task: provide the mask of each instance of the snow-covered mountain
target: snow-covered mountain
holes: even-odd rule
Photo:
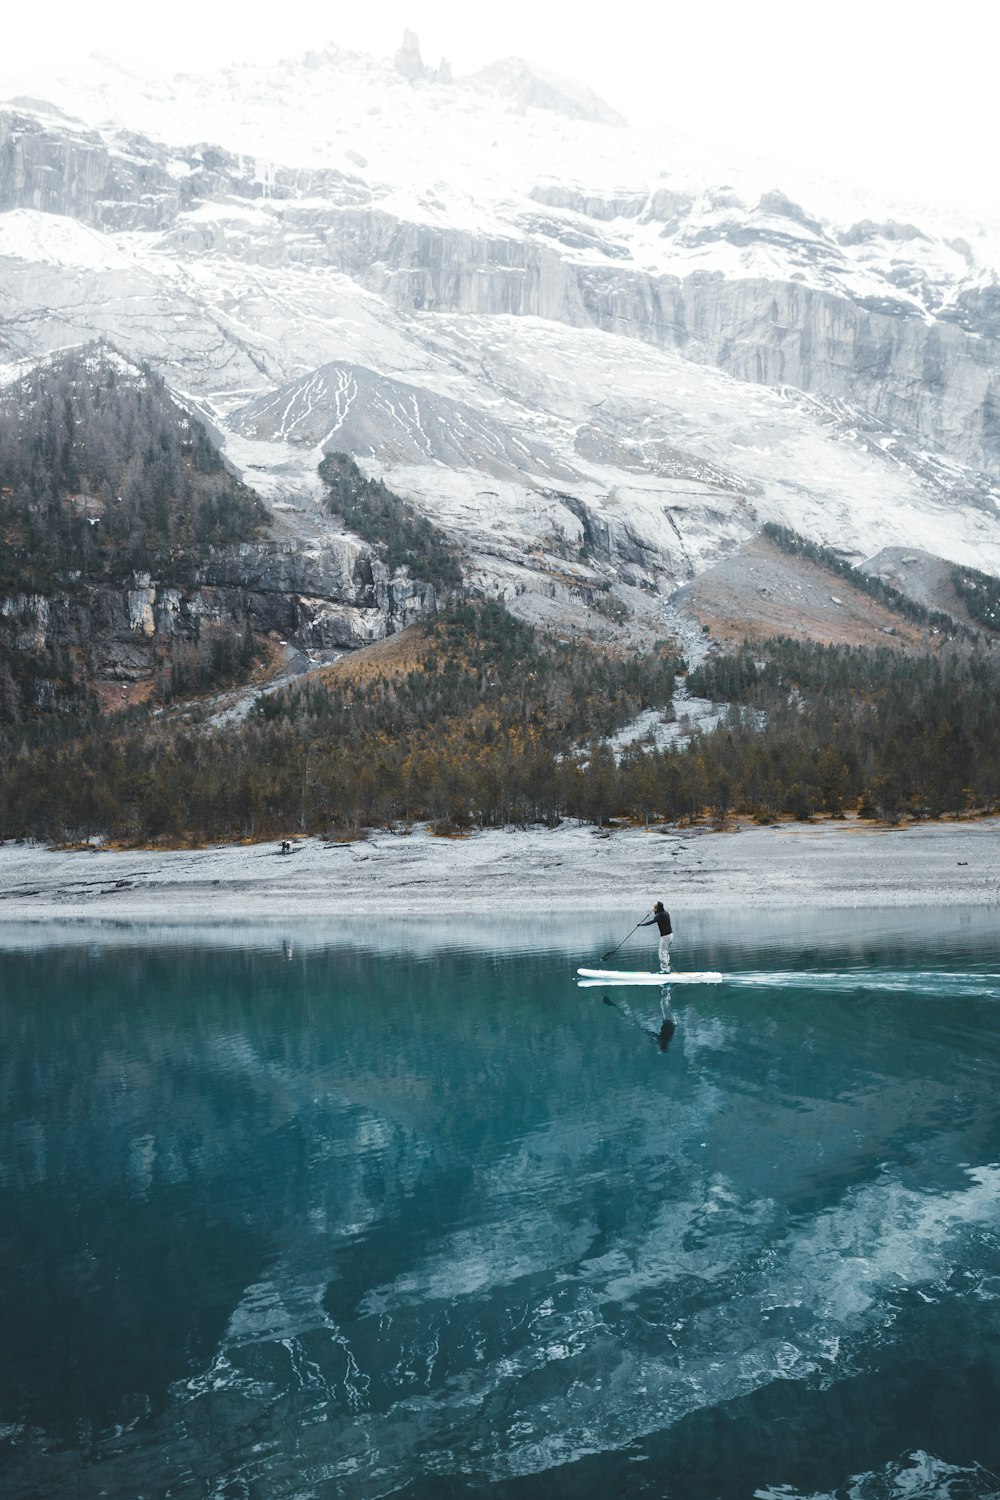
[[[779,187],[753,169],[714,171],[681,141],[642,137],[588,90],[509,59],[465,80],[425,66],[410,35],[392,63],[330,49],[294,61],[154,84],[93,60],[66,81],[10,80],[0,118],[0,358],[20,362],[99,335],[152,365],[224,435],[227,456],[274,508],[278,534],[322,548],[327,522],[318,503],[317,462],[324,451],[345,450],[437,522],[467,552],[469,576],[537,613],[569,606],[610,581],[638,621],[655,630],[670,594],[776,520],[861,562],[887,546],[905,546],[1000,574],[1000,232],[995,224],[942,222],[932,211],[857,201],[851,192],[795,182]]]

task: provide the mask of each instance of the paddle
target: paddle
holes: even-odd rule
[[[616,953],[619,949],[646,919],[647,913],[633,928],[619,944],[614,948],[601,956],[601,962],[605,961]]]

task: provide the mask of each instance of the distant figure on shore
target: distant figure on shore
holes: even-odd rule
[[[660,971],[664,973],[670,973],[670,951],[673,933],[670,917],[661,901],[655,901],[652,916],[637,925],[644,926],[656,924],[660,935],[658,952]]]
[[[280,851],[282,855],[288,855],[291,851],[291,843],[287,840],[283,840],[280,847]]]

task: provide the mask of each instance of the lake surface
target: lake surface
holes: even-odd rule
[[[937,1496],[958,1500],[1000,1495],[1000,912],[676,916],[675,966],[723,970],[721,986],[673,988],[666,1018],[658,990],[578,990],[572,974],[621,938],[629,920],[349,924],[279,929],[0,928],[0,1495],[10,1497],[275,1497],[556,1500]],[[637,934],[614,961],[649,968],[655,945]]]

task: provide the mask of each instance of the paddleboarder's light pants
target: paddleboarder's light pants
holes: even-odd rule
[[[672,941],[672,926],[669,915],[660,901],[654,904],[653,913],[644,921],[638,924],[641,927],[656,925],[660,935],[658,954],[660,967],[660,972],[670,972],[670,949]]]

